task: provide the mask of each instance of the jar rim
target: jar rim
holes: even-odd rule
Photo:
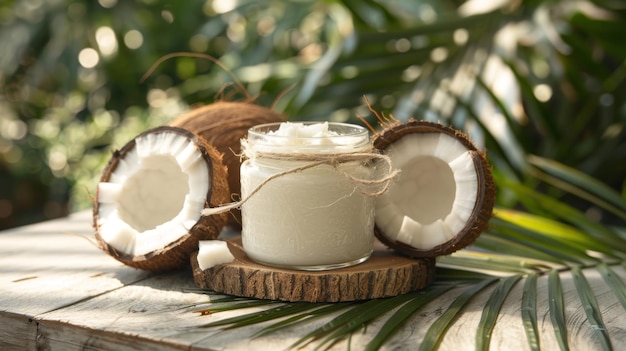
[[[339,122],[311,121],[288,121],[286,122],[274,122],[256,125],[248,129],[248,132],[254,134],[259,134],[268,135],[267,132],[276,131],[284,123],[291,123],[296,124],[311,125],[327,123],[329,126],[329,130],[338,132],[345,131],[336,136],[325,136],[321,138],[328,138],[346,136],[365,135],[369,135],[369,131],[364,127],[354,124]],[[273,137],[284,138],[294,138],[290,136],[273,135],[269,134]],[[296,137],[300,139],[309,139],[307,138],[315,139],[321,137]]]
[[[259,151],[284,153],[305,152],[319,153],[334,152],[342,152],[361,151],[369,147],[370,137],[369,130],[361,126],[353,124],[338,122],[312,121],[290,121],[288,122],[278,122],[261,124],[249,128],[248,133],[247,142],[254,150]],[[328,124],[328,130],[337,134],[336,135],[314,136],[291,136],[271,134],[271,132],[277,131],[283,123],[287,123],[302,124],[307,126],[326,123]]]

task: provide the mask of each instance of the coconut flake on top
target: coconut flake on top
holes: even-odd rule
[[[245,145],[245,152],[249,159],[253,157],[255,152],[263,152],[283,154],[314,153],[314,154],[344,152],[355,152],[364,151],[370,149],[369,133],[367,129],[359,126],[342,123],[328,122],[283,122],[260,125],[249,129],[248,138],[242,141],[242,145]]]
[[[299,122],[282,122],[277,130],[268,132],[267,135],[278,137],[267,139],[270,144],[284,146],[319,145],[341,145],[346,143],[340,139],[341,134],[334,131],[330,130],[328,122],[310,124]]]
[[[328,122],[308,124],[297,122],[282,122],[280,125],[278,130],[268,132],[269,135],[283,136],[295,138],[325,138],[339,135],[338,133],[330,130]]]

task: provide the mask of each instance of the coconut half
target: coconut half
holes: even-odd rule
[[[411,120],[404,124],[396,123],[388,126],[384,131],[376,136],[373,142],[374,147],[390,157],[393,167],[400,170],[398,179],[387,192],[375,200],[375,232],[378,239],[391,248],[412,257],[433,257],[449,254],[471,244],[485,230],[491,217],[495,199],[495,188],[490,168],[483,153],[477,149],[464,133],[438,123]]]
[[[229,193],[226,169],[221,160],[222,155],[199,136],[182,128],[168,127],[157,127],[139,135],[113,154],[105,169],[98,185],[93,212],[93,223],[98,243],[103,251],[127,265],[146,270],[159,271],[178,268],[189,263],[189,254],[198,249],[198,241],[217,238],[227,219],[227,214],[204,216],[200,212],[205,208],[229,202]]]

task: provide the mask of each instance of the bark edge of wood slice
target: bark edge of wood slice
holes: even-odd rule
[[[435,279],[435,260],[431,258],[410,258],[378,245],[368,260],[355,266],[325,271],[310,271],[290,270],[267,266],[257,263],[248,258],[241,245],[241,237],[227,240],[228,247],[236,259],[231,262],[214,266],[203,271],[198,267],[197,252],[192,253],[190,257],[194,281],[197,286],[203,289],[234,296],[295,302],[338,302],[364,300],[396,296],[425,288]]]

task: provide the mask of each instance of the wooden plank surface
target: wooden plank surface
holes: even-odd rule
[[[116,262],[109,257],[100,253],[85,234],[90,234],[90,212],[83,212],[67,219],[38,224],[0,234],[0,303],[3,311],[20,313],[32,316],[69,305],[81,300],[107,292],[146,278],[150,275],[145,272],[128,268]]]
[[[91,238],[90,212],[81,212],[67,218],[0,232],[0,350],[268,350],[285,349],[312,328],[326,324],[331,317],[262,337],[251,338],[263,325],[225,331],[196,328],[205,323],[260,309],[251,309],[200,316],[185,306],[208,300],[208,296],[196,292],[191,269],[160,274],[148,273],[125,266],[106,255],[84,238]],[[520,316],[520,303],[523,284],[520,280],[506,300],[492,336],[491,350],[529,350]],[[600,350],[593,328],[588,322],[569,271],[562,274],[569,342],[572,350]],[[460,288],[448,292],[416,313],[406,325],[383,349],[388,350],[414,350],[423,338],[427,329],[459,294]],[[584,270],[597,298],[615,350],[626,349],[626,312],[595,270]],[[475,335],[484,305],[493,288],[488,288],[471,301],[462,317],[452,324],[440,348],[446,350],[473,349]],[[541,347],[546,350],[558,349],[549,317],[546,278],[538,281],[538,318]],[[369,325],[366,331],[352,336],[349,347],[354,350],[362,349],[385,320],[381,319]],[[347,341],[334,346],[331,350],[347,350]],[[613,268],[625,280],[626,270],[622,267]]]

